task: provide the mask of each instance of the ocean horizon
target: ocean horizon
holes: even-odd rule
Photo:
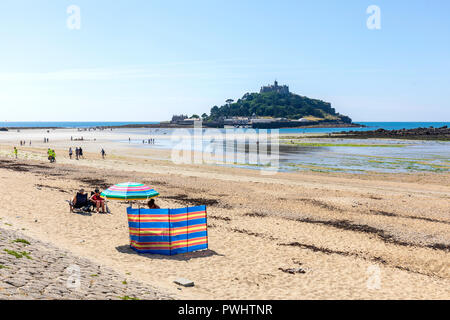
[[[450,126],[450,122],[362,122],[356,121],[353,123],[367,126],[362,128],[352,127],[348,127],[300,128],[282,128],[280,132],[284,133],[305,132],[325,132],[348,131],[362,131],[382,129],[389,130],[393,130],[421,128],[425,128],[432,127],[437,128],[445,126]],[[109,126],[141,125],[144,124],[159,124],[159,121],[124,121],[120,122],[114,121],[101,122],[87,121],[48,121],[12,122],[7,121],[3,122],[0,122],[0,128],[46,128],[50,127],[57,128],[71,128],[69,129]]]

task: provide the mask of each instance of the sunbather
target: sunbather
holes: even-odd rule
[[[90,200],[94,203],[96,207],[97,213],[99,213],[100,208],[102,209],[102,213],[105,213],[105,200],[101,197],[100,192],[98,189],[96,189],[94,194],[91,198]]]
[[[148,201],[148,205],[149,209],[159,209],[161,208],[157,205],[156,204],[154,199],[152,199]]]

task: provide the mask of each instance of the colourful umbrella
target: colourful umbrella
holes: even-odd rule
[[[112,186],[106,190],[101,193],[101,196],[111,200],[120,200],[124,201],[139,200],[145,200],[159,196],[159,193],[150,187],[146,185],[140,183],[126,182],[127,183],[122,183]]]

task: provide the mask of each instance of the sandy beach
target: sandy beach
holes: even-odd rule
[[[175,165],[170,160],[170,150],[128,148],[109,145],[100,139],[83,142],[86,159],[77,161],[67,158],[67,136],[64,141],[51,141],[51,146],[57,150],[57,164],[50,164],[45,157],[46,144],[33,142],[32,146],[20,148],[19,159],[13,159],[12,144],[2,139],[0,146],[0,181],[2,201],[0,208],[0,228],[16,231],[114,271],[128,279],[153,286],[178,299],[450,299],[450,176],[449,172],[397,174],[371,173],[364,174],[311,172],[280,172],[273,175],[263,175],[257,170],[208,165]],[[209,250],[173,256],[138,254],[130,250],[125,203],[109,202],[112,215],[93,214],[88,216],[70,213],[67,202],[81,186],[90,191],[97,187],[104,188],[124,181],[137,181],[151,185],[162,194],[156,201],[162,207],[174,208],[205,203],[208,209]],[[178,277],[188,278],[196,283],[193,288],[181,288],[172,282]],[[98,150],[109,146],[107,158],[102,160]]]

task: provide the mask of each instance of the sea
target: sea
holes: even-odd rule
[[[435,127],[436,128],[444,126],[449,126],[450,122],[361,122],[355,121],[355,123],[364,125],[367,127],[358,128],[352,127],[344,128],[290,128],[280,129],[280,133],[306,133],[310,132],[325,133],[348,131],[352,130],[355,131],[364,131],[381,129],[390,130],[407,129]],[[10,122],[6,121],[4,122],[0,122],[0,127],[15,128],[21,127],[24,128],[44,128],[48,127],[61,128],[86,128],[106,126],[120,126],[129,125],[152,124],[157,124],[161,122],[70,122],[66,121],[60,122]]]
[[[119,126],[135,124],[157,124],[160,122],[71,122],[67,121],[57,122],[47,122],[43,121],[35,122],[11,122],[7,121],[3,122],[0,121],[0,127],[15,128],[49,128],[47,127],[56,128],[86,128],[104,126]]]

